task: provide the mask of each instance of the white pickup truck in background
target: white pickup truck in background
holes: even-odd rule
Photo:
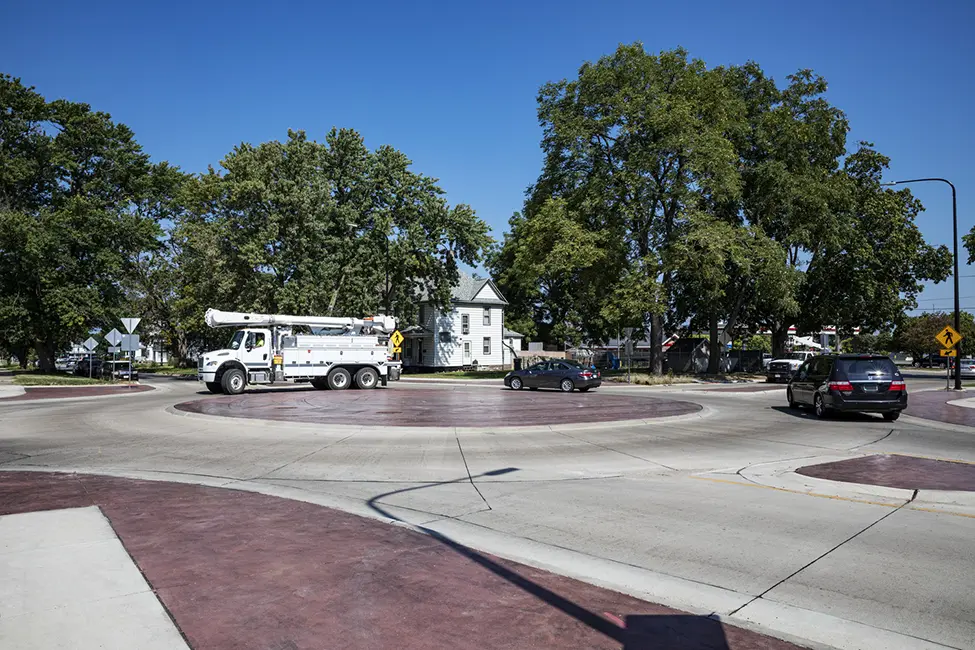
[[[799,351],[787,353],[780,357],[772,359],[767,365],[766,378],[766,382],[788,382],[796,370],[808,359],[820,353],[813,351]]]

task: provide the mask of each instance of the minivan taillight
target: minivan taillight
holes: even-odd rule
[[[827,386],[829,390],[833,390],[844,393],[848,393],[853,391],[853,385],[848,381],[830,381]]]
[[[906,383],[901,380],[895,380],[890,383],[889,391],[906,391]]]

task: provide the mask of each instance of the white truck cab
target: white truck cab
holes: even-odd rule
[[[813,351],[796,351],[787,353],[780,357],[775,358],[768,362],[766,374],[766,382],[772,382],[789,381],[794,373],[806,360],[815,356],[820,353]]]
[[[353,386],[368,389],[400,379],[401,362],[393,360],[389,340],[395,329],[395,320],[386,316],[366,319],[278,315],[226,312],[211,309],[206,312],[206,323],[212,327],[238,327],[226,348],[205,353],[199,360],[198,376],[211,393],[239,394],[250,384],[278,384],[309,381],[315,388],[340,390]],[[297,328],[308,329],[313,333],[294,333]]]

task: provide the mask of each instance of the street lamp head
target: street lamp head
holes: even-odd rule
[[[890,187],[899,184],[899,182],[896,181],[894,182],[881,183],[880,185],[882,187]]]

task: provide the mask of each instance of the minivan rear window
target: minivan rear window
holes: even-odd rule
[[[866,380],[878,378],[890,378],[899,375],[896,366],[889,358],[866,358],[862,359],[837,359],[837,370],[844,375],[849,381]]]

